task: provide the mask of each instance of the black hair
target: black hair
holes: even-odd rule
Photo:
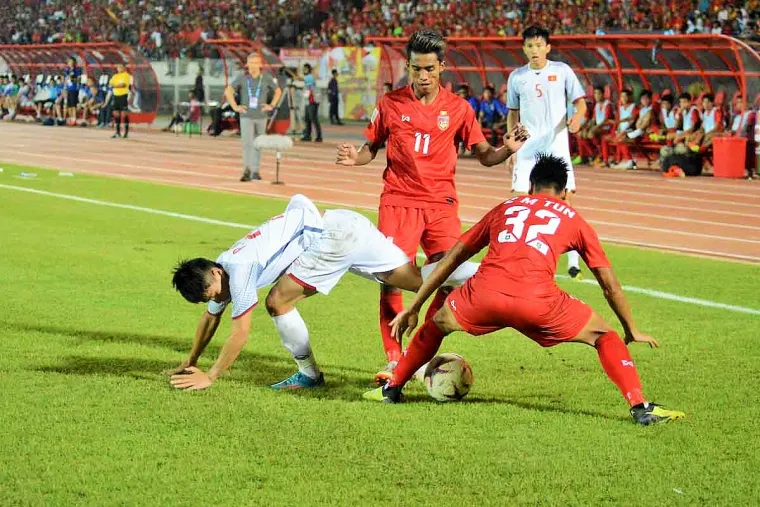
[[[603,95],[604,93],[604,87],[600,86],[595,86],[594,89],[594,91],[600,91]]]
[[[626,88],[621,91],[621,94],[624,93],[628,95],[629,97],[633,97],[633,93],[631,89]]]
[[[310,71],[312,70],[312,66],[308,63],[304,63],[303,66],[304,69],[308,69]]]
[[[702,100],[707,99],[711,102],[715,102],[715,98],[713,94],[711,93],[707,93],[703,95]]]
[[[660,99],[661,102],[667,102],[671,104],[672,106],[673,102],[673,96],[670,94],[664,94],[666,95],[662,95]]]
[[[212,268],[216,267],[222,269],[222,266],[215,262],[204,258],[196,258],[179,262],[173,271],[172,283],[174,287],[188,302],[195,303],[203,302],[205,298],[205,293],[209,285],[208,280],[208,276]]]
[[[522,34],[522,40],[524,44],[526,40],[538,37],[543,38],[547,45],[550,44],[550,34],[548,30],[539,26],[533,25],[524,30]]]
[[[684,92],[679,96],[679,100],[684,99],[689,101],[690,102],[692,101],[692,97],[689,92]]]
[[[536,162],[531,172],[529,180],[535,191],[542,189],[553,189],[558,195],[566,188],[569,168],[567,163],[564,159],[554,155],[546,153],[539,153],[536,157]]]
[[[393,89],[393,83],[389,82],[386,82],[382,85],[385,87],[386,87],[391,90]]]
[[[652,92],[649,90],[644,90],[640,92],[640,96],[639,97],[640,99],[645,96],[649,97],[651,100],[652,96]]]
[[[406,48],[406,55],[408,60],[411,59],[411,54],[414,53],[422,55],[434,53],[440,62],[444,60],[446,45],[443,36],[439,33],[430,29],[422,29],[413,33],[409,39]]]
[[[332,75],[336,75],[338,74],[338,70],[336,69],[332,69],[331,73]]]

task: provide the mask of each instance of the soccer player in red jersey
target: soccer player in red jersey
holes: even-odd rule
[[[419,30],[410,37],[406,50],[410,85],[388,93],[381,97],[365,132],[367,142],[359,149],[347,142],[338,146],[336,164],[348,166],[366,165],[376,157],[379,147],[386,141],[387,166],[383,174],[384,186],[380,201],[378,227],[381,232],[391,238],[415,263],[418,246],[422,247],[429,263],[438,260],[454,245],[461,234],[455,178],[458,143],[463,142],[484,166],[493,166],[503,162],[523,144],[524,129],[519,125],[504,137],[504,147],[496,149],[486,141],[472,107],[464,100],[440,86],[440,77],[444,69],[445,42],[441,35],[431,30]],[[402,293],[395,289],[383,285],[380,302],[380,329],[388,363],[387,368],[377,374],[376,381],[381,385],[388,380],[401,354],[401,345],[390,333],[390,322],[403,308]],[[429,311],[431,316],[443,305],[448,291],[440,290],[431,304]]]
[[[595,348],[606,374],[618,387],[631,407],[631,415],[638,424],[647,425],[683,418],[685,414],[646,402],[636,368],[626,346],[630,342],[648,343],[652,347],[658,347],[657,340],[637,330],[627,300],[594,230],[565,200],[568,169],[566,161],[553,155],[541,154],[531,173],[529,195],[514,197],[495,207],[470,229],[446,255],[421,287],[412,305],[393,320],[393,334],[397,336],[416,327],[420,306],[457,266],[487,246],[489,250],[475,275],[449,295],[444,306],[430,319],[426,320],[405,351],[388,383],[363,395],[367,399],[389,402],[400,402],[402,387],[420,367],[434,357],[445,336],[455,331],[465,331],[473,335],[481,335],[512,327],[545,348],[566,342],[584,343]],[[617,316],[625,332],[625,341],[589,306],[561,290],[554,280],[558,258],[572,248],[578,251],[598,281],[610,306]]]

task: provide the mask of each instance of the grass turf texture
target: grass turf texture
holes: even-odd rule
[[[632,347],[649,398],[688,413],[685,423],[645,429],[633,425],[619,391],[606,379],[593,349],[574,344],[545,349],[509,330],[478,339],[457,333],[445,341],[442,350],[461,353],[473,366],[476,382],[464,403],[439,405],[427,398],[421,385],[413,382],[406,391],[411,402],[400,406],[376,405],[359,399],[384,359],[377,330],[377,286],[347,275],[329,298],[317,296],[299,306],[311,332],[314,349],[327,377],[327,388],[303,393],[277,393],[266,387],[295,371],[263,308],[255,311],[250,341],[231,374],[200,394],[173,391],[160,371],[178,365],[187,355],[201,307],[187,304],[170,286],[170,269],[179,258],[201,255],[213,258],[244,234],[244,230],[0,189],[0,236],[2,240],[0,333],[4,350],[0,358],[0,447],[0,486],[4,504],[193,505],[392,505],[551,505],[632,504],[650,500],[676,504],[753,504],[760,498],[757,390],[760,373],[756,331],[760,317],[661,300],[638,294],[629,294],[640,328],[661,340],[661,350]],[[258,223],[284,209],[284,201],[77,175],[68,179],[38,168],[35,180],[14,178],[23,168],[5,165],[1,183],[245,223]],[[607,245],[607,250],[623,283],[760,309],[760,267]],[[613,320],[597,287],[561,280],[560,285]],[[207,370],[227,335],[230,320],[227,316],[199,366]]]

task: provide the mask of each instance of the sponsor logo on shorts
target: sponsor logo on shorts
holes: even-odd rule
[[[634,365],[633,361],[625,360],[621,360],[621,362],[623,366],[627,366],[634,367]]]
[[[410,122],[411,120],[410,116],[402,115],[401,116],[401,122]]]
[[[450,305],[454,311],[457,311],[456,304],[455,300],[451,299],[449,305],[450,303]]]

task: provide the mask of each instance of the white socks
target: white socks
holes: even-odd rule
[[[443,284],[443,286],[457,287],[463,285],[467,279],[471,278],[479,268],[480,264],[468,261],[466,261],[455,270]],[[422,266],[421,271],[423,281],[427,279],[438,264],[437,262],[436,262]]]
[[[574,250],[567,253],[568,257],[568,269],[573,268],[573,267],[579,269],[580,269],[579,260],[580,257],[578,252]]]
[[[289,312],[283,315],[272,317],[276,329],[281,339],[283,346],[290,352],[297,364],[300,372],[313,379],[318,379],[320,372],[312,353],[309,340],[309,333],[305,323],[296,308]]]

